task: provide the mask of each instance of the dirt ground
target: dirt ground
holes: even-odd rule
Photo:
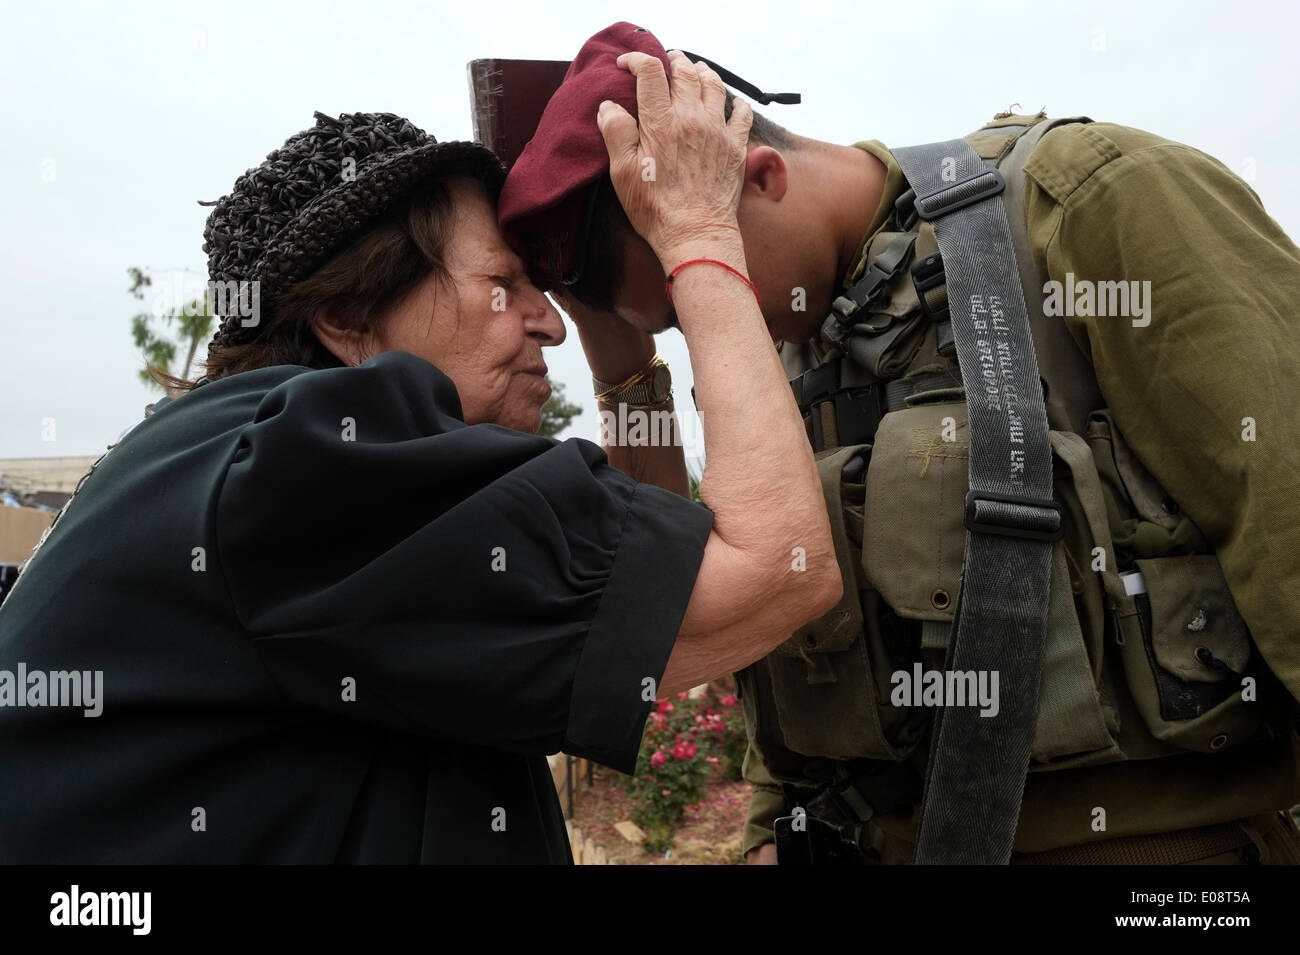
[[[746,782],[714,781],[700,804],[687,808],[684,821],[666,858],[650,854],[623,838],[614,828],[615,824],[630,817],[633,803],[621,785],[621,775],[605,767],[595,766],[592,787],[587,787],[585,777],[575,781],[574,817],[572,822],[605,851],[609,861],[621,865],[642,865],[741,864],[740,845],[752,787]]]

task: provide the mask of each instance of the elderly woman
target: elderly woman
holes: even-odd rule
[[[201,382],[159,405],[92,470],[0,608],[0,670],[26,675],[0,702],[0,861],[571,862],[545,755],[562,749],[631,772],[651,701],[751,663],[839,598],[840,585],[821,494],[794,404],[747,282],[716,266],[682,269],[673,288],[681,326],[691,350],[708,456],[699,505],[612,468],[597,445],[535,436],[548,391],[542,350],[565,340],[564,323],[497,230],[494,205],[503,169],[476,143],[439,143],[403,119],[384,113],[323,117],[240,178],[212,212],[205,235],[211,278],[231,294]],[[601,115],[622,201],[637,228],[669,267],[704,256],[745,273],[736,217],[748,115],[742,108],[726,123],[718,78],[675,58],[670,84],[662,68],[637,73],[653,100],[639,115]],[[53,679],[77,671],[87,688],[102,678],[100,712],[52,705]],[[641,181],[640,158],[658,158],[658,182]]]

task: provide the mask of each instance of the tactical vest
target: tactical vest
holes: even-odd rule
[[[870,239],[865,276],[833,306],[855,322],[843,339],[782,346],[781,354],[815,452],[843,576],[844,597],[831,612],[802,628],[764,660],[737,675],[751,741],[777,781],[824,784],[808,811],[836,825],[848,825],[916,798],[933,708],[894,702],[896,673],[941,669],[961,584],[969,449],[966,400],[951,335],[941,259],[933,227],[911,213],[905,191],[888,222]],[[1040,698],[1032,745],[1030,773],[1192,753],[1211,754],[1285,730],[1292,713],[1292,698],[1265,665],[1234,603],[1215,555],[1203,535],[1149,474],[1114,424],[1090,364],[1061,318],[1044,314],[1044,281],[1033,264],[1024,213],[1024,163],[1042,135],[1056,126],[1088,119],[1049,120],[1041,117],[1008,117],[965,138],[981,158],[997,166],[1007,184],[1004,196],[1046,404],[1053,460],[1054,497],[1061,509],[1065,535],[1054,546]]]

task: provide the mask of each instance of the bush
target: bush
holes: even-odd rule
[[[659,700],[647,721],[634,774],[625,783],[637,804],[632,820],[646,832],[645,850],[657,854],[668,850],[686,809],[706,796],[710,779],[716,773],[727,779],[738,780],[746,746],[743,715],[733,695],[719,697],[709,694],[694,700],[682,692],[675,700]]]

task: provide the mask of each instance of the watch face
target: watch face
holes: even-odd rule
[[[656,368],[651,379],[652,400],[657,401],[665,400],[670,390],[671,380],[669,369],[664,364]]]

